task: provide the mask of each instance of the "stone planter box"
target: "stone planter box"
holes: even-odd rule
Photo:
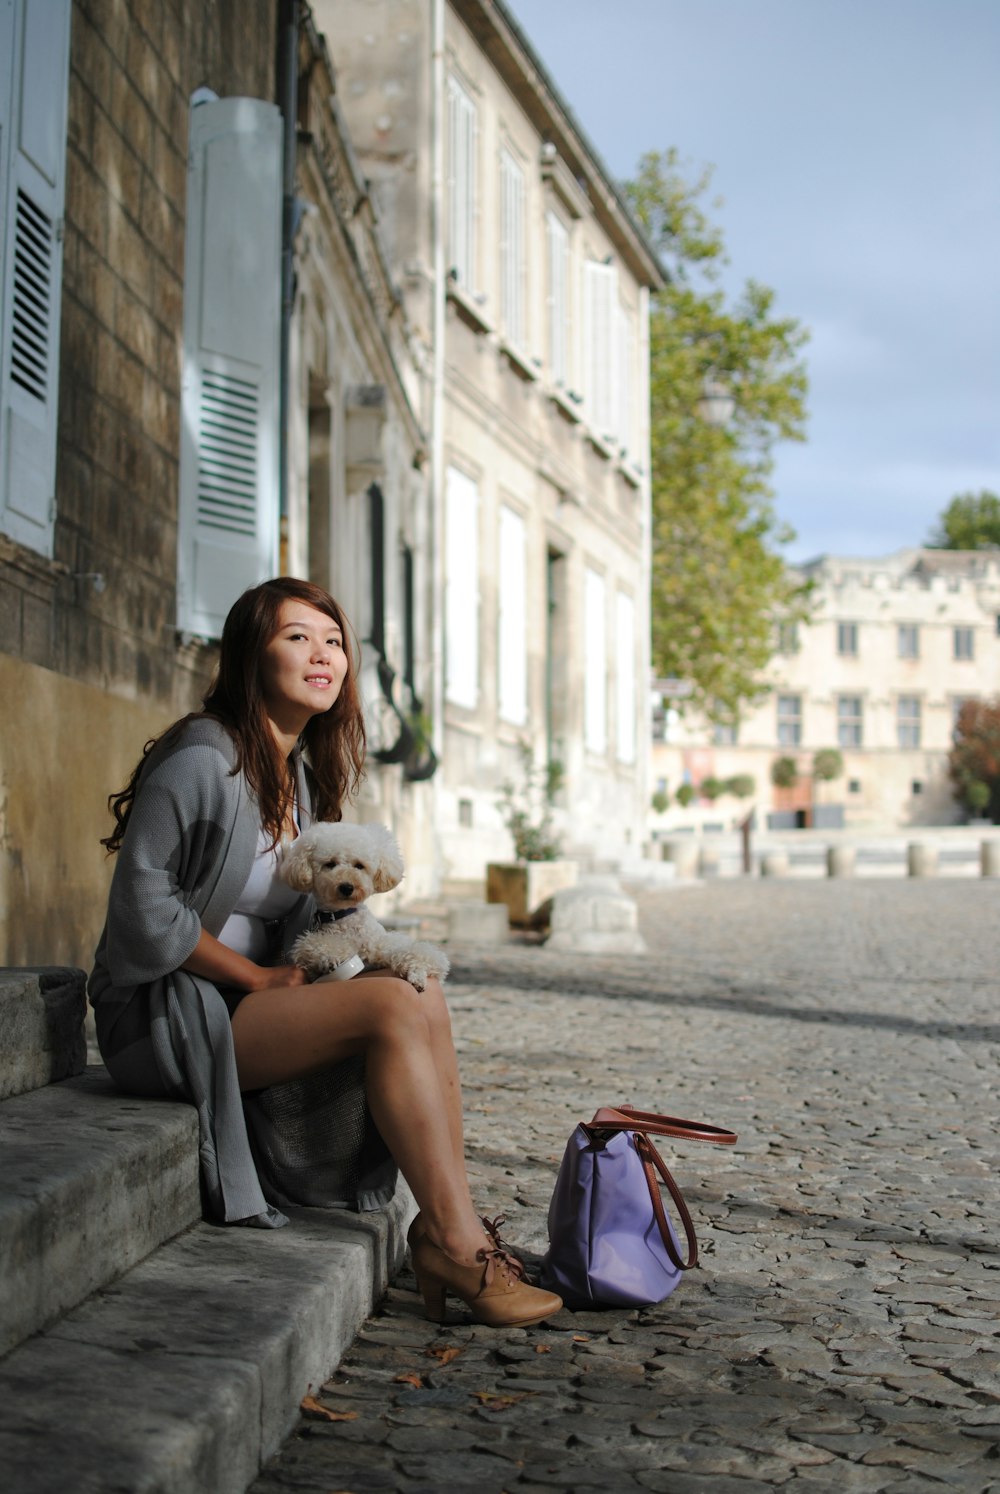
[[[487,864],[487,902],[506,904],[510,925],[517,927],[527,927],[548,922],[548,906],[556,892],[576,885],[578,880],[578,864],[571,860],[529,862],[493,863]]]

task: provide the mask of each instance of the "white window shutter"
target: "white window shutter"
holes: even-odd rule
[[[582,663],[584,678],[584,735],[586,748],[592,753],[603,754],[607,747],[607,636],[605,612],[605,581],[600,573],[588,568],[585,572],[584,601],[584,657]]]
[[[568,328],[569,316],[568,291],[569,236],[565,227],[557,215],[550,211],[546,217],[548,261],[548,339],[550,376],[554,384],[564,388],[568,383]]]
[[[617,309],[618,326],[617,330],[618,346],[616,399],[617,403],[617,434],[620,445],[626,453],[636,456],[632,434],[634,413],[634,375],[635,339],[632,313],[620,304]]]
[[[519,165],[509,151],[505,149],[501,153],[501,224],[500,247],[501,275],[501,315],[506,336],[512,345],[521,348],[525,342],[524,290],[525,268],[524,235],[524,175]]]
[[[527,721],[527,641],[526,528],[523,518],[505,505],[501,505],[499,530],[498,715],[506,721],[522,727]]]
[[[448,77],[448,188],[449,268],[455,272],[458,284],[468,291],[474,288],[477,129],[476,105],[456,78]]]
[[[445,685],[446,697],[450,702],[468,709],[476,709],[479,696],[479,584],[478,493],[476,483],[457,468],[449,467],[446,474],[445,607],[445,642],[446,654]]]
[[[61,294],[70,0],[53,0],[45,5],[9,2],[0,6],[0,353],[0,528],[14,539],[45,555],[52,554],[55,511],[55,478]]]
[[[233,98],[198,105],[191,112],[187,203],[178,560],[178,629],[197,636],[218,638],[229,606],[243,590],[274,574],[278,563],[279,503],[279,404],[282,121],[278,108],[257,99]]]
[[[616,749],[619,762],[630,764],[636,760],[636,681],[635,658],[635,609],[633,599],[626,593],[618,591],[616,601],[616,693],[617,715]]]
[[[617,275],[615,266],[594,261],[587,261],[584,268],[585,329],[586,357],[585,370],[587,383],[585,392],[590,422],[596,434],[603,436],[614,436],[618,421],[618,413],[615,404],[617,345],[617,327],[615,315],[617,307]]]

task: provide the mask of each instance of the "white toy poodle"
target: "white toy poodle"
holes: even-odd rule
[[[403,857],[392,834],[383,825],[318,822],[283,847],[279,875],[291,888],[313,894],[321,911],[332,915],[332,920],[299,937],[292,949],[292,959],[314,979],[323,977],[355,955],[374,967],[386,969],[410,982],[418,990],[423,990],[430,977],[444,978],[450,965],[446,956],[437,947],[385,929],[363,904],[371,894],[389,891],[402,880]]]

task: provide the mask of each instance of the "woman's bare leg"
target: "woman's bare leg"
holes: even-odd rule
[[[374,1120],[414,1194],[432,1239],[454,1259],[470,1263],[485,1242],[470,1197],[463,1155],[456,1159],[456,1138],[461,1139],[461,1100],[450,1030],[445,1040],[441,988],[427,1002],[406,983],[388,975],[249,993],[234,1011],[232,1027],[238,1074],[242,1089],[255,1089],[311,1073],[357,1053],[365,1054],[367,1098]]]

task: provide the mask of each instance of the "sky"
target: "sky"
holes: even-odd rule
[[[795,563],[824,553],[872,557],[924,542],[953,495],[985,488],[1000,494],[1000,0],[505,0],[612,177],[626,179],[644,152],[676,146],[694,177],[705,165],[715,166],[709,197],[723,200],[709,215],[722,229],[730,261],[723,283],[731,299],[751,277],[776,290],[776,315],[797,317],[812,334],[805,356],[810,379],[808,441],[779,445],[773,482],[777,516],[797,532],[784,554]]]

